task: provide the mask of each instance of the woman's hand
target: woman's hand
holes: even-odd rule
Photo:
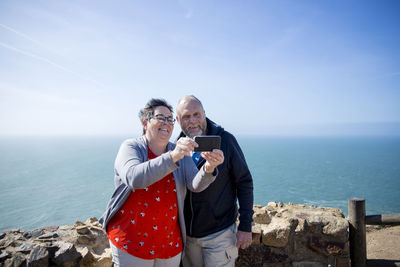
[[[170,154],[173,161],[175,163],[179,160],[183,158],[185,156],[191,156],[191,151],[194,150],[195,147],[198,147],[198,144],[188,137],[183,137],[178,140],[174,149],[175,150],[170,151]]]
[[[213,173],[215,169],[218,165],[222,164],[224,160],[224,155],[222,151],[218,149],[215,149],[211,152],[202,152],[201,155],[206,161],[206,162],[204,165],[204,171],[207,173]]]

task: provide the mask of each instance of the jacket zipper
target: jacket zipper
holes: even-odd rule
[[[192,229],[194,214],[193,210],[192,197],[192,193],[193,192],[189,191],[190,195],[190,199],[191,215],[190,230],[190,234],[192,237]]]

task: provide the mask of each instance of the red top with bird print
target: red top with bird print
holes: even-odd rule
[[[172,172],[162,179],[146,188],[133,191],[123,205],[110,221],[107,228],[107,235],[110,241],[118,248],[136,257],[144,259],[167,259],[178,255],[182,250],[182,241],[178,218],[177,196],[175,183]],[[158,157],[148,148],[148,156],[149,160]]]

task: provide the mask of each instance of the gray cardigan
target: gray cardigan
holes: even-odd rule
[[[114,176],[115,190],[108,204],[105,212],[99,220],[105,230],[109,222],[114,215],[124,203],[131,193],[138,189],[143,189],[160,180],[172,171],[176,185],[179,222],[184,245],[186,242],[186,233],[183,210],[184,210],[184,201],[187,189],[195,192],[199,192],[205,189],[215,180],[217,173],[217,167],[213,174],[205,173],[202,167],[199,171],[191,158],[186,156],[176,163],[173,162],[169,151],[175,149],[175,144],[169,142],[167,146],[167,152],[154,159],[148,160],[147,142],[145,136],[134,139],[127,139],[121,145],[115,161],[115,178]]]

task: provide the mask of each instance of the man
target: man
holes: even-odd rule
[[[186,196],[184,211],[187,234],[187,240],[183,262],[183,267],[194,266],[234,266],[238,253],[238,248],[244,249],[250,245],[252,241],[251,227],[253,211],[253,185],[252,178],[241,149],[234,136],[206,117],[203,107],[199,99],[193,96],[185,96],[177,103],[177,118],[182,130],[179,137],[187,136],[192,138],[199,135],[221,135],[221,148],[225,157],[224,162],[218,167],[219,173],[214,183],[201,193],[194,193],[189,190]],[[199,168],[206,162],[198,153],[194,153],[192,157]],[[239,212],[239,226],[235,227],[238,214]],[[239,211],[237,205],[237,200],[239,204]]]

